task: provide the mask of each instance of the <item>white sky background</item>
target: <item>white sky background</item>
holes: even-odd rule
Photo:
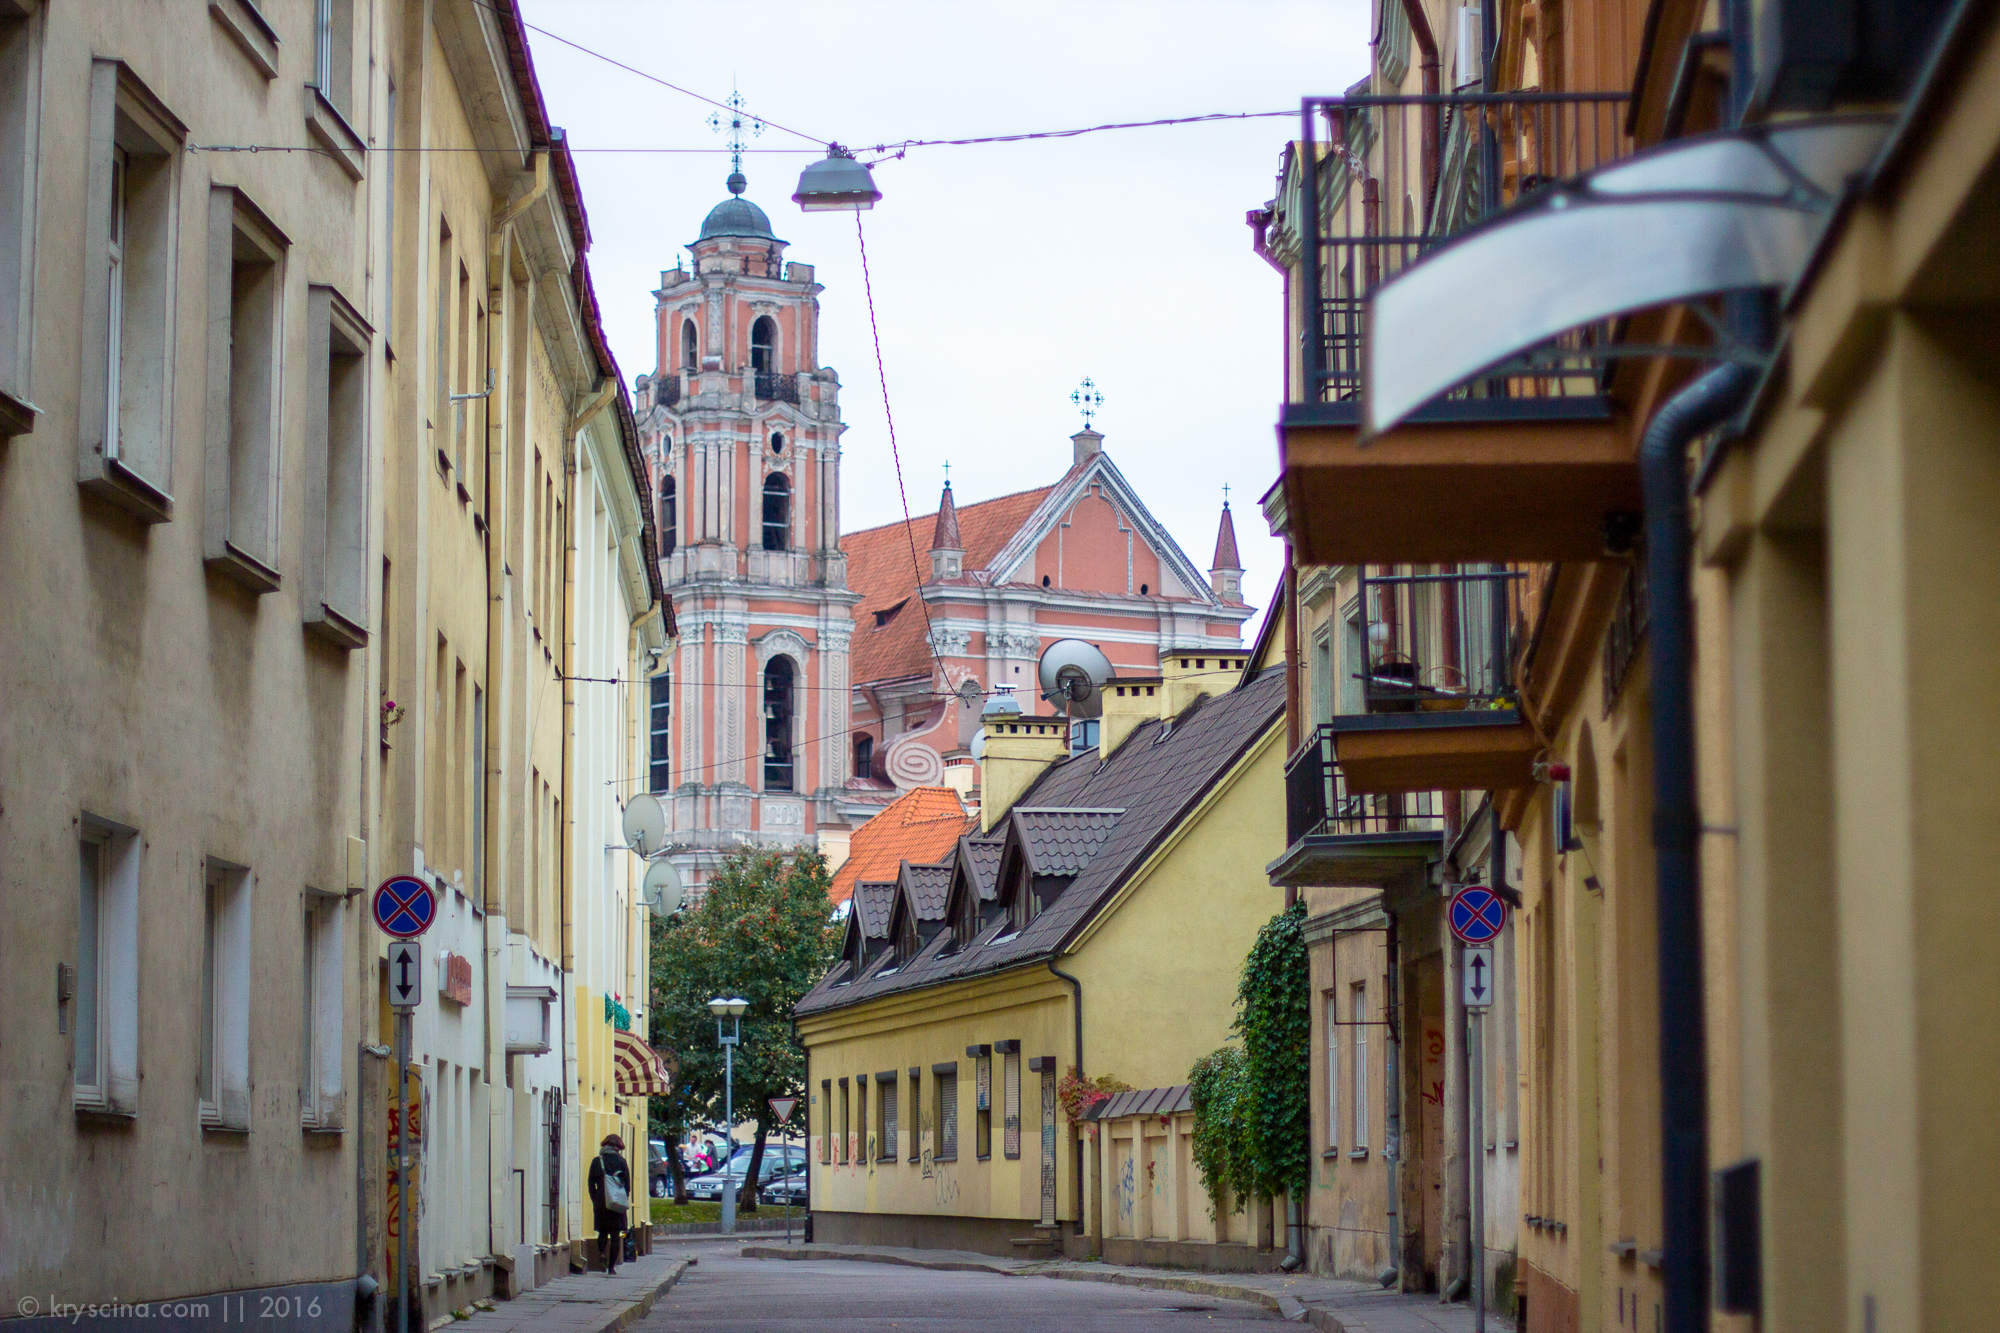
[[[1244,213],[1266,201],[1302,95],[1338,93],[1367,71],[1367,0],[974,4],[964,0],[741,0],[725,5],[633,0],[522,0],[528,22],[704,95],[726,98],[734,80],[755,115],[846,145],[1012,133],[1224,111],[1294,111],[1293,117],[1105,132],[1065,140],[918,149],[873,169],[884,198],[864,219],[887,380],[912,514],[933,510],[947,459],[961,504],[1054,481],[1069,465],[1079,418],[1068,397],[1087,374],[1108,399],[1096,420],[1112,457],[1201,571],[1211,558],[1223,485],[1230,485],[1248,601],[1267,604],[1283,561],[1255,503],[1276,476],[1275,420],[1282,391],[1281,278],[1253,252]],[[845,530],[894,521],[900,512],[851,213],[803,215],[788,197],[818,149],[770,127],[753,142],[745,161],[749,198],[767,210],[791,260],[815,264],[823,291],[820,360],[841,374]],[[726,155],[578,153],[596,284],[612,346],[628,379],[656,367],[652,292],[725,192]],[[717,148],[707,106],[530,32],[552,122],[568,130],[573,148]]]

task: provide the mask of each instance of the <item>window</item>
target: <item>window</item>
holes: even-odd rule
[[[832,1080],[822,1080],[820,1102],[823,1107],[821,1148],[820,1161],[824,1164],[830,1164],[833,1160],[833,1146],[835,1130],[832,1084]]]
[[[441,469],[449,471],[454,455],[445,446],[447,434],[452,428],[451,382],[449,371],[450,327],[452,301],[450,284],[452,232],[448,221],[441,218],[434,271],[437,281],[433,338],[433,380],[432,441],[437,451],[437,461]]]
[[[1340,1108],[1339,1088],[1341,1083],[1339,1059],[1339,1006],[1337,993],[1329,991],[1323,998],[1323,1011],[1326,1028],[1326,1090],[1325,1103],[1327,1123],[1327,1148],[1337,1148],[1339,1144]]]
[[[1343,715],[1356,715],[1365,712],[1363,677],[1367,669],[1359,604],[1348,608],[1344,617],[1341,647],[1341,662],[1338,669],[1338,686],[1339,712]]]
[[[367,460],[366,353],[372,331],[345,299],[329,285],[308,287],[308,402],[320,410],[309,410],[304,473],[306,535],[302,573],[302,604],[308,629],[340,647],[361,648],[367,641]]]
[[[316,0],[314,33],[315,41],[314,85],[342,116],[350,115],[353,81],[352,58],[353,17],[351,0]]]
[[[279,465],[283,266],[288,241],[238,189],[217,187],[210,189],[208,244],[207,445],[204,473],[203,554],[209,567],[258,593],[279,587],[278,557]]]
[[[937,1092],[937,1127],[934,1156],[936,1161],[955,1161],[957,1157],[958,1135],[958,1096],[956,1062],[933,1065]]]
[[[839,1163],[845,1164],[849,1163],[852,1138],[851,1133],[851,1109],[849,1079],[843,1078],[839,1080],[840,1116],[839,1139],[837,1152]]]
[[[0,439],[31,430],[34,415],[25,405],[30,400],[36,203],[40,54],[45,8],[0,5]]]
[[[786,551],[790,545],[791,485],[787,476],[774,473],[767,477],[762,494],[762,545],[766,551]]]
[[[672,475],[664,475],[660,483],[659,490],[659,509],[660,557],[664,558],[675,553],[678,543],[676,480]]]
[[[774,355],[776,335],[776,323],[768,316],[761,316],[753,323],[751,338],[751,363],[754,371],[767,373],[776,370]]]
[[[874,743],[872,736],[865,734],[856,734],[853,744],[853,775],[858,778],[871,777]]]
[[[342,989],[343,898],[307,890],[303,915],[302,987],[301,1124],[310,1130],[333,1131],[343,1128],[345,1106],[342,1051],[343,1001]]]
[[[786,446],[786,439],[783,433],[774,431],[770,437],[769,446],[771,451],[774,455],[783,453]]]
[[[649,762],[649,791],[664,792],[670,789],[671,674],[662,672],[652,677],[649,686],[650,743]]]
[[[140,841],[134,831],[84,815],[79,839],[78,924],[76,958],[68,1012],[73,1039],[73,1098],[77,1110],[136,1116],[138,1108],[137,1011],[138,880]]]
[[[923,1104],[920,1066],[909,1070],[908,1104],[914,1117],[911,1126],[908,1154],[908,1159],[912,1164],[920,1161],[922,1151],[921,1116]]]
[[[690,372],[699,369],[699,352],[698,337],[695,324],[691,318],[683,321],[681,334],[682,348],[682,366]]]
[[[149,523],[170,519],[171,439],[177,172],[184,128],[119,61],[95,60],[91,82],[89,216],[102,245],[98,261],[85,267],[83,362],[79,410],[80,484]]]
[[[209,857],[205,877],[203,948],[197,1089],[200,1124],[205,1128],[246,1131],[250,1128],[249,1059],[252,877],[248,869]]]
[[[865,1076],[855,1079],[856,1115],[855,1123],[858,1131],[858,1138],[854,1160],[864,1164],[873,1160],[874,1153],[870,1145],[870,1129],[867,1080]]]
[[[1366,983],[1355,983],[1352,987],[1352,1003],[1351,1012],[1355,1030],[1351,1044],[1353,1061],[1351,1083],[1353,1126],[1353,1152],[1363,1152],[1369,1147],[1369,1107],[1367,1042],[1368,1026],[1371,1016],[1368,1009]]]
[[[786,792],[794,790],[792,734],[794,670],[790,657],[778,656],[771,659],[765,670],[763,698],[766,741],[764,768],[764,790]]]
[[[991,1157],[992,1102],[992,1063],[990,1053],[978,1056],[975,1063],[976,1079],[976,1099],[975,1148],[976,1155],[981,1161]]]
[[[1015,1160],[1021,1157],[1021,1068],[1018,1042],[1013,1042],[1014,1049],[1005,1053],[1003,1069],[1003,1154],[1006,1159]]]
[[[877,1093],[879,1124],[877,1161],[893,1164],[897,1161],[898,1136],[897,1091],[896,1077],[893,1072],[877,1074]]]
[[[1335,669],[1331,634],[1322,631],[1314,636],[1311,672],[1311,718],[1315,723],[1327,720],[1332,714]]]

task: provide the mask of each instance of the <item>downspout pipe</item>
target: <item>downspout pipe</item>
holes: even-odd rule
[[[1078,1080],[1085,1078],[1082,987],[1079,979],[1059,969],[1053,957],[1047,960],[1046,966],[1054,976],[1068,984],[1072,991],[1073,1003],[1072,1008],[1074,1032],[1074,1066]],[[1078,1234],[1082,1234],[1084,1221],[1087,1215],[1084,1196],[1085,1183],[1082,1170],[1080,1142],[1077,1178],[1075,1186]]]
[[[1437,43],[1423,8],[1423,0],[1400,0],[1420,56],[1419,64],[1422,94],[1434,98],[1441,95],[1441,67]],[[1419,109],[1421,120],[1421,164],[1425,215],[1421,222],[1427,234],[1435,209],[1435,187],[1439,169],[1441,108],[1436,103],[1428,103]]]
[[[1687,450],[1693,439],[1726,420],[1745,402],[1757,378],[1754,367],[1729,363],[1710,370],[1675,395],[1657,412],[1642,434],[1639,457],[1646,537],[1653,756],[1653,839],[1655,848],[1661,1111],[1664,1333],[1704,1333],[1708,1329],[1707,1080],[1692,674],[1693,651]]]

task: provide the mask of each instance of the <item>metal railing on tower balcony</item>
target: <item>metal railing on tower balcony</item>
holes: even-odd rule
[[[1302,112],[1300,231],[1303,290],[1317,294],[1316,333],[1305,336],[1305,401],[1358,400],[1364,356],[1365,304],[1372,290],[1437,247],[1542,188],[1587,172],[1632,151],[1623,127],[1628,94],[1519,92],[1308,98]],[[1550,397],[1599,392],[1609,328],[1574,331],[1457,392],[1470,397]]]
[[[661,405],[670,407],[678,403],[682,395],[682,388],[679,373],[668,372],[659,379],[656,385],[657,402]]]
[[[1288,761],[1286,769],[1287,844],[1292,846],[1306,836],[1326,834],[1341,836],[1411,832],[1439,832],[1444,825],[1440,793],[1431,791],[1385,794],[1349,793],[1335,756],[1335,727],[1322,724]]]
[[[795,404],[801,402],[797,374],[783,374],[761,370],[754,373],[754,391],[757,399],[765,401],[780,401]]]
[[[1357,672],[1362,711],[1370,714],[1436,712],[1510,708],[1518,702],[1513,667],[1515,629],[1520,620],[1519,585],[1525,574],[1514,569],[1452,573],[1362,576],[1358,609],[1362,670]]]

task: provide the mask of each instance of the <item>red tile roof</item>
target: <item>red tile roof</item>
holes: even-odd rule
[[[924,866],[944,860],[951,854],[961,836],[977,830],[977,819],[969,819],[954,789],[946,787],[916,787],[890,803],[853,833],[848,858],[834,875],[830,896],[835,905],[848,900],[857,882],[896,881],[902,861]]]
[[[847,586],[863,594],[863,601],[855,607],[851,665],[852,679],[857,685],[930,672],[924,612],[915,597],[920,575],[915,561],[923,561],[921,578],[929,579],[929,562],[923,558],[937,515],[928,512],[908,520],[844,535],[841,544],[848,561]],[[966,571],[984,570],[1054,488],[1043,487],[955,508],[963,546]],[[877,615],[897,608],[878,626]]]

